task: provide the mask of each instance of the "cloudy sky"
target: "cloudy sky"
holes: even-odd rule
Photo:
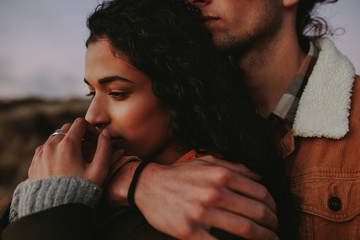
[[[85,22],[88,15],[101,0],[0,0],[0,99],[34,96],[50,98],[64,98],[78,96],[83,96],[88,92],[83,82],[85,45],[84,44],[88,34]],[[332,27],[341,27],[345,29],[345,33],[340,36],[333,36],[334,40],[338,46],[353,62],[358,73],[360,72],[360,18],[358,12],[360,5],[360,0],[340,0],[338,3],[322,7],[319,13],[329,21]]]

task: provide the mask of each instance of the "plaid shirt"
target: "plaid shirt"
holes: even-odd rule
[[[274,131],[274,139],[277,144],[283,152],[281,155],[285,158],[288,154],[281,147],[281,140],[292,128],[293,123],[298,106],[301,96],[311,74],[318,57],[319,51],[313,42],[310,41],[310,46],[309,51],[307,55],[301,65],[295,77],[285,93],[283,95],[275,108],[268,118],[268,120],[272,127]]]

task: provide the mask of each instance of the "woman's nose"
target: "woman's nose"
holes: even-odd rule
[[[187,0],[189,3],[198,7],[200,7],[208,4],[211,3],[212,0]]]
[[[104,128],[110,123],[110,119],[108,114],[107,113],[105,105],[99,100],[97,100],[96,96],[95,96],[90,105],[87,111],[85,118],[89,123],[98,128]]]

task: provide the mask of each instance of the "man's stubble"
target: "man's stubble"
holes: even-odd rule
[[[267,52],[269,46],[274,39],[278,32],[281,26],[282,22],[282,16],[279,8],[268,1],[264,1],[266,5],[265,8],[266,10],[258,17],[256,22],[252,23],[243,22],[238,24],[249,24],[253,27],[246,30],[246,31],[235,33],[229,30],[219,31],[213,33],[213,39],[214,43],[219,49],[225,53],[239,58],[252,52]]]

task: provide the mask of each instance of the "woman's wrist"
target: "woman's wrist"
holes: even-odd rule
[[[102,190],[94,184],[84,179],[68,177],[55,177],[53,178],[48,178],[31,181],[27,180],[18,185],[14,192],[10,212],[10,220],[11,222],[34,213],[58,206],[71,203],[80,203],[88,206],[94,208],[97,204],[100,198]]]

